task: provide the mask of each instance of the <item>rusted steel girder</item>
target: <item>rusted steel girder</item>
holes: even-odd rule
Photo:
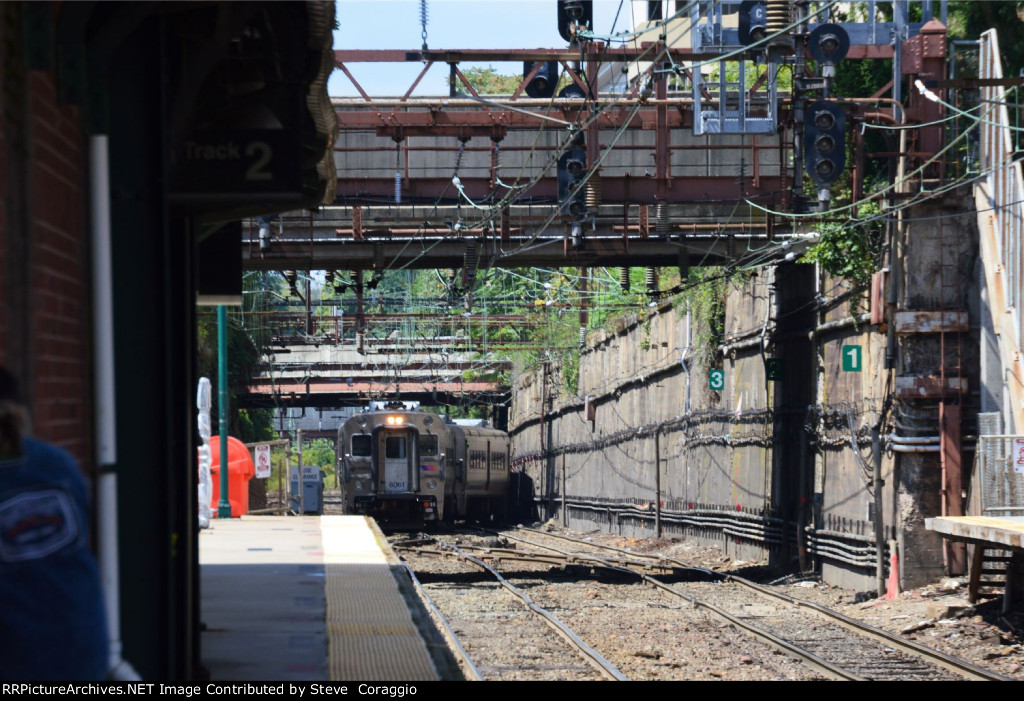
[[[474,49],[413,51],[396,49],[392,50],[334,50],[335,63],[400,63],[425,61],[439,63],[518,61],[548,61],[625,62],[652,59],[658,55],[651,42],[644,42],[638,48],[630,46],[610,47],[600,42],[592,42],[585,45],[581,52],[580,48],[546,49]],[[720,53],[695,53],[691,48],[671,48],[670,53],[674,61],[698,61],[720,58]]]
[[[662,237],[630,240],[627,246],[620,231],[599,237],[588,233],[583,248],[566,252],[557,229],[548,236],[537,239],[525,236],[511,237],[506,248],[498,249],[492,245],[494,237],[478,243],[480,269],[492,266],[510,267],[555,266],[569,265],[581,267],[664,266],[667,261],[677,261],[680,254],[689,256],[692,264],[718,265],[729,259],[728,240],[732,237],[741,249],[762,247],[767,239],[764,229],[755,231],[741,223],[705,228],[700,225],[672,225]],[[313,241],[279,241],[263,254],[254,246],[243,246],[243,268],[249,270],[272,270],[299,269],[303,270],[372,269],[377,255],[391,267],[460,269],[464,264],[467,241],[456,237],[396,237],[392,239],[355,241],[350,239],[317,239]]]
[[[243,407],[317,407],[328,408],[350,405],[365,404],[367,400],[398,396],[407,400],[417,400],[426,404],[457,405],[461,403],[486,404],[505,404],[509,399],[509,389],[495,383],[477,382],[355,382],[350,386],[345,381],[333,382],[316,381],[308,383],[287,382],[283,383],[258,382],[250,384],[246,391],[237,396],[238,406]]]
[[[366,131],[374,128],[380,137],[399,138],[410,136],[475,136],[503,138],[510,129],[536,130],[548,116],[573,122],[579,109],[564,110],[557,106],[535,106],[536,113],[496,108],[488,112],[442,105],[440,100],[435,103],[418,102],[409,104],[401,111],[386,112],[368,109],[370,103],[335,106],[340,130]],[[666,99],[662,105],[651,108],[643,108],[630,118],[628,109],[612,106],[595,118],[597,128],[616,129],[628,124],[627,128],[646,130],[658,128],[658,110],[664,110],[666,127],[692,127],[692,101]]]
[[[275,363],[260,362],[255,367],[256,373],[254,380],[270,380],[261,376],[272,367],[277,375],[284,372],[295,373],[302,371],[310,371],[318,374],[327,373],[367,373],[367,362],[355,362],[332,363],[324,362],[298,363],[279,362]],[[426,371],[441,375],[464,370],[480,370],[481,361],[451,361],[444,364],[425,362],[410,362],[400,366],[389,366],[388,371],[394,373],[421,372]],[[488,368],[497,370],[512,369],[512,361],[487,361]]]
[[[670,191],[658,197],[658,180],[654,178],[630,176],[609,176],[601,175],[601,200],[605,203],[653,203],[657,201],[676,203],[693,203],[761,197],[776,194],[781,195],[783,188],[782,180],[777,176],[760,176],[757,188],[748,180],[740,183],[736,177],[673,177]],[[338,177],[336,203],[345,205],[362,203],[371,204],[393,200],[394,178]],[[455,198],[450,178],[411,178],[403,187],[403,198],[407,201],[419,200],[433,202],[443,197]],[[460,177],[461,183],[468,197],[479,200],[491,193],[489,177]],[[539,180],[529,191],[533,198],[550,198],[553,202],[557,197],[557,180],[553,177]]]
[[[904,75],[917,76],[923,80],[937,80],[945,77],[946,68],[947,38],[946,28],[939,21],[931,20],[922,27],[919,34],[904,43],[902,69]],[[945,142],[945,124],[939,123],[945,115],[945,106],[927,99],[916,89],[912,89],[907,96],[906,118],[912,122],[932,124],[916,130],[916,150],[924,152],[926,158],[940,151]],[[944,163],[940,161],[930,167],[927,176],[938,179],[944,178]],[[945,89],[936,89],[945,98]]]

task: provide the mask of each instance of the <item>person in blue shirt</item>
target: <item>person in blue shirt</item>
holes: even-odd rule
[[[89,546],[89,510],[87,484],[74,458],[64,450],[27,436],[28,413],[13,375],[0,365],[0,681],[102,680],[106,677],[108,644],[102,592],[96,561]]]

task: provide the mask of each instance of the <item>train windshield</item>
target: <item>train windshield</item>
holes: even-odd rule
[[[436,456],[438,453],[438,437],[435,435],[421,435],[419,439],[419,444],[420,454],[424,456]]]
[[[352,436],[351,454],[354,456],[363,457],[371,456],[372,450],[372,439],[370,435],[361,434]]]
[[[402,459],[407,457],[407,444],[405,436],[387,436],[385,444],[386,458],[391,459]]]

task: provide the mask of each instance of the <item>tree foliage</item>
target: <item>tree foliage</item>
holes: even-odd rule
[[[460,69],[467,80],[479,94],[513,94],[522,80],[522,76],[508,75],[499,74],[491,65],[486,68],[474,67]],[[456,90],[464,90],[464,85],[456,76]],[[444,87],[449,87],[447,78]]]
[[[818,225],[819,239],[801,258],[801,262],[818,263],[822,269],[831,275],[841,277],[852,283],[854,292],[862,292],[869,287],[872,274],[879,268],[883,233],[884,221],[877,216],[880,210],[875,202],[860,204],[859,211],[860,219],[843,222],[823,222]]]
[[[975,1],[950,2],[948,7],[949,33],[951,39],[976,39],[984,32],[992,28],[996,28],[1003,64],[1003,73],[1007,76],[1016,76],[1024,65],[1024,3],[1020,0],[988,0],[983,2]]]
[[[320,438],[312,441],[303,447],[303,465],[314,465],[325,469],[329,472],[333,469],[334,461],[334,447],[328,439]]]

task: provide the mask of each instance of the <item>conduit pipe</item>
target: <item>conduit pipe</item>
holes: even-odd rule
[[[812,342],[820,333],[848,327],[870,322],[871,317],[870,313],[864,313],[857,316],[853,316],[842,319],[824,323],[819,325],[807,335]]]
[[[915,444],[939,444],[941,439],[940,436],[899,436],[895,434],[889,434],[887,437],[890,442],[898,444],[914,445]]]
[[[940,450],[940,446],[936,444],[891,444],[890,449],[895,452],[910,453],[939,452]]]
[[[117,498],[118,494],[117,473],[114,332],[108,139],[107,135],[92,135],[89,140],[90,158],[90,195],[92,239],[92,270],[94,413],[95,462],[98,474],[96,496],[98,555],[109,639],[108,662],[108,679],[118,681],[140,681],[141,677],[122,656],[123,648],[120,619],[119,546]]]

